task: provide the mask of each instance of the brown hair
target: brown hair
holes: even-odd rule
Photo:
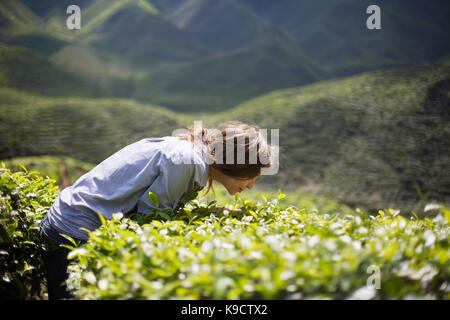
[[[197,126],[190,126],[187,133],[178,135],[178,139],[187,140],[193,143],[200,143],[206,147],[207,155],[211,160],[211,166],[228,176],[240,179],[250,179],[261,175],[261,168],[266,168],[271,166],[271,148],[264,137],[260,134],[258,126],[245,123],[236,120],[221,123],[216,129],[210,129],[201,127],[201,130],[196,130]],[[205,196],[211,188],[215,194],[212,185],[212,178],[208,174],[208,184]],[[238,150],[245,150],[245,159],[238,158]],[[234,157],[231,164],[226,157],[231,151]],[[222,157],[216,153],[217,148],[222,151]],[[256,151],[252,159],[250,157],[250,153]],[[265,157],[266,161],[261,161],[261,157]],[[233,150],[229,150],[231,146]]]

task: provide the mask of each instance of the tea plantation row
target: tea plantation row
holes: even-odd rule
[[[216,203],[193,200],[175,212],[156,211],[146,216],[115,214],[113,220],[103,220],[102,227],[90,233],[90,241],[79,247],[71,247],[68,285],[77,299],[352,299],[450,299],[449,229],[450,211],[442,206],[429,212],[434,214],[422,219],[415,216],[407,216],[393,209],[380,210],[378,216],[372,216],[361,210],[348,213],[323,214],[319,211],[283,205],[281,199],[286,196],[280,192],[271,199],[264,198],[259,201],[244,200],[237,196],[224,212],[217,211]],[[5,168],[0,168],[0,293],[3,297],[15,295],[21,298],[43,298],[45,291],[45,284],[41,254],[46,248],[40,243],[39,224],[58,192],[52,179],[42,177],[36,172],[12,172]],[[232,213],[233,209],[242,209],[242,214]]]

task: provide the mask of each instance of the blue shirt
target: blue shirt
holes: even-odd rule
[[[133,212],[148,213],[156,207],[149,199],[148,193],[152,191],[158,197],[160,209],[165,208],[175,209],[183,205],[196,192],[204,188],[207,182],[209,167],[204,158],[206,150],[204,146],[194,145],[190,142],[173,136],[168,136],[160,138],[146,138],[125,147],[109,157],[78,179],[73,185],[62,190],[51,206],[48,215],[48,219],[51,227],[60,232],[81,240],[88,240],[87,232],[80,230],[81,226],[92,231],[101,226],[97,213],[101,214],[107,219],[112,219],[112,214],[120,212],[125,213]]]

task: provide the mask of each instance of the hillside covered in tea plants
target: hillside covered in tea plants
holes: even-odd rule
[[[237,119],[256,123],[262,128],[279,128],[281,172],[276,176],[267,178],[280,187],[298,183],[327,190],[329,194],[351,205],[358,203],[370,206],[394,205],[401,203],[413,205],[422,195],[434,200],[448,203],[450,194],[449,166],[450,160],[450,98],[450,59],[446,58],[428,67],[395,69],[366,73],[352,77],[321,82],[312,85],[275,91],[248,101],[232,109],[207,118],[208,125],[213,126],[225,119]]]
[[[26,156],[66,156],[95,165],[126,145],[146,137],[171,135],[173,130],[193,125],[195,120],[202,120],[204,126],[214,127],[221,122],[234,119],[254,123],[265,129],[273,129],[280,129],[280,170],[278,174],[261,178],[260,188],[268,190],[282,188],[287,191],[301,190],[305,192],[326,195],[353,207],[365,206],[376,211],[378,207],[387,206],[419,210],[424,201],[449,202],[450,186],[448,166],[450,154],[449,111],[449,98],[450,60],[447,58],[426,67],[393,69],[374,72],[271,92],[219,113],[175,113],[163,107],[143,104],[130,99],[72,97],[68,98],[46,97],[11,88],[0,88],[0,135],[0,160]]]

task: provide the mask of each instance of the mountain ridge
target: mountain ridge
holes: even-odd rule
[[[390,67],[415,66],[434,61],[450,50],[448,24],[450,17],[450,3],[438,0],[439,6],[417,1],[407,2],[399,0],[381,3],[383,27],[381,31],[369,31],[365,26],[367,1],[337,1],[327,0],[320,4],[296,0],[287,0],[283,2],[244,0],[198,1],[95,0],[57,1],[6,0],[0,4],[0,15],[4,15],[4,31],[0,35],[0,42],[36,50],[49,57],[49,62],[58,61],[55,56],[63,56],[68,66],[65,70],[93,84],[101,76],[106,95],[134,98],[146,103],[163,104],[175,110],[196,112],[224,110],[259,94],[281,88],[288,87]],[[82,9],[82,28],[78,32],[65,29],[66,7],[70,4],[78,4]],[[85,46],[90,55],[91,68],[79,71],[74,62],[78,57],[67,48]],[[122,77],[103,71],[106,68],[125,71],[128,76]],[[278,47],[279,54],[273,54],[273,47]],[[57,63],[58,67],[64,68],[66,64]],[[97,68],[94,61],[102,61]]]

